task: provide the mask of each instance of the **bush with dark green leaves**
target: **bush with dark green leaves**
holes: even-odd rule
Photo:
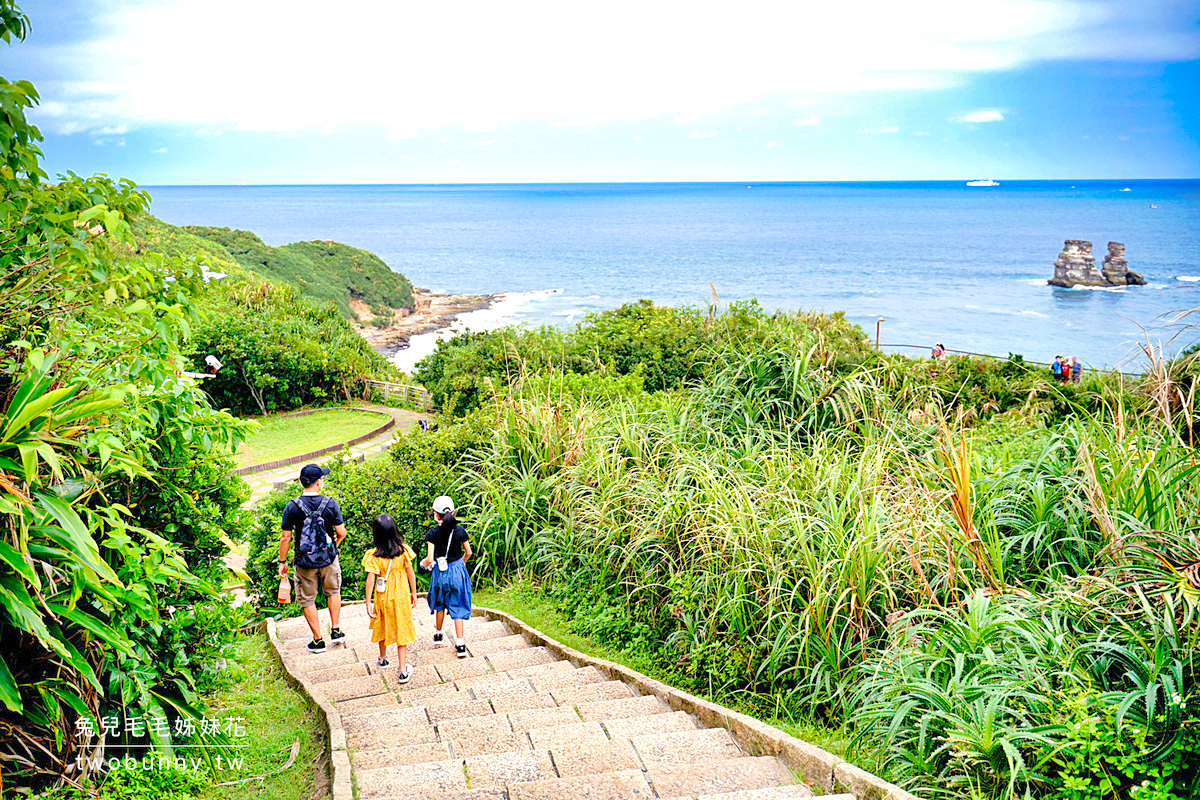
[[[335,400],[348,402],[362,395],[368,378],[391,371],[389,366],[330,304],[317,304],[303,297],[294,288],[251,278],[212,285],[203,301],[200,318],[189,344],[195,369],[201,369],[205,354],[214,354],[224,365],[217,375],[204,381],[204,388],[217,406],[242,414],[292,409],[312,404],[326,404]]]

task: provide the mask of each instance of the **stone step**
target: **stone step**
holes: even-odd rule
[[[508,695],[519,694],[535,694],[534,686],[528,678],[520,678],[513,680],[498,680],[494,682],[484,682],[471,687],[470,691],[478,698],[491,698]],[[506,676],[508,673],[496,673],[497,677]]]
[[[367,664],[359,661],[331,666],[327,668],[308,671],[306,677],[309,681],[318,684],[330,681],[347,679],[356,677],[367,676],[369,672]],[[354,651],[346,651],[352,655]]]
[[[635,695],[629,686],[620,681],[606,681],[598,683],[560,687],[552,690],[551,694],[559,705],[578,705],[582,703],[629,698]]]
[[[400,734],[393,727],[362,729],[354,731],[346,731],[347,744],[353,749],[360,750],[387,749],[396,746]],[[436,729],[432,726],[426,725],[418,725],[409,728],[403,732],[403,741],[407,744],[419,744],[437,742],[437,736]]]
[[[439,738],[444,741],[450,741],[483,739],[490,736],[501,736],[514,731],[509,720],[505,715],[493,715],[487,716],[464,717],[446,720],[437,723],[436,727]]]
[[[550,727],[539,727],[530,729],[528,733],[535,749],[547,749],[562,748],[579,745],[596,744],[606,744],[609,740],[599,722],[575,722],[575,723]]]
[[[357,698],[390,693],[390,690],[378,674],[347,679],[328,681],[320,684],[316,689],[325,699],[333,701],[351,700]]]
[[[602,721],[615,718],[624,718],[665,713],[671,710],[663,702],[653,695],[645,695],[632,698],[586,702],[579,702],[575,704],[582,719],[589,721],[593,720]]]
[[[499,753],[467,757],[465,761],[465,770],[472,788],[492,786],[505,786],[515,783],[534,781],[557,777],[547,750],[530,750]]]
[[[522,732],[500,731],[481,736],[473,736],[445,739],[453,749],[455,755],[461,757],[521,751],[529,751],[533,749],[527,734]]]
[[[462,678],[481,676],[493,672],[492,668],[485,659],[467,658],[437,665],[431,668],[436,670],[443,681],[454,682]]]
[[[513,678],[533,677],[553,672],[572,670],[576,668],[571,662],[563,660],[555,660],[551,661],[507,670],[507,673]]]
[[[453,683],[438,683],[422,687],[408,688],[409,685],[399,687],[399,702],[410,705],[434,706],[474,699],[469,692],[458,690]]]
[[[594,743],[559,747],[550,749],[551,758],[560,777],[573,777],[596,774],[609,773],[642,768],[634,750],[628,741],[615,742],[608,741],[601,744]]]
[[[589,666],[569,671],[558,671],[536,677],[531,679],[534,687],[540,692],[548,692],[561,687],[605,682],[608,678],[594,667]]]
[[[388,746],[368,749],[359,749],[352,752],[351,759],[354,770],[364,770],[392,766],[400,766],[424,762],[449,760],[458,754],[452,752],[448,743],[432,741],[414,744],[392,744]],[[394,737],[394,742],[409,741],[406,731],[397,731]]]
[[[468,651],[475,657],[506,651],[530,648],[528,640],[522,634],[511,634],[506,636],[501,636],[482,640],[474,636],[467,644]]]
[[[727,731],[720,727],[653,734],[633,735],[630,740],[642,762],[649,769],[658,764],[687,764],[699,762],[709,763],[722,760],[739,758],[745,755]]]
[[[691,715],[681,711],[641,716],[609,719],[604,720],[603,724],[611,739],[615,740],[628,739],[632,736],[694,730],[698,728],[696,721]]]
[[[448,759],[441,761],[420,763],[408,765],[382,767],[355,771],[355,779],[361,800],[377,800],[381,798],[423,796],[442,796],[453,791],[462,791],[467,789],[462,759]]]
[[[555,706],[542,709],[533,709],[507,712],[507,716],[513,730],[520,731],[527,731],[534,728],[541,728],[572,724],[582,721],[574,707],[561,707]]]
[[[440,793],[435,796],[434,800],[507,800],[505,790],[501,787],[488,787],[484,788],[470,789]],[[431,800],[431,795],[427,792],[419,792],[415,794],[395,795],[384,798],[375,798],[372,800]]]
[[[468,700],[458,703],[447,703],[426,707],[430,721],[436,723],[455,719],[480,716],[490,716],[495,714],[490,702],[484,698],[476,700]]]
[[[354,715],[345,715],[342,721],[346,732],[393,728],[399,731],[415,725],[430,725],[430,720],[424,707],[406,707],[394,706],[393,708]]]
[[[286,658],[285,665],[294,672],[303,674],[361,661],[355,651],[351,649],[339,648],[335,650],[327,650],[325,654],[314,655],[310,658],[310,654],[303,652],[289,654]]]
[[[345,720],[354,715],[393,708],[398,705],[398,700],[395,694],[388,692],[388,693],[335,702],[335,707]]]
[[[554,655],[545,647],[539,646],[492,653],[485,657],[496,671],[509,671],[542,664],[550,663],[556,660]]]
[[[508,789],[508,800],[565,800],[569,798],[585,798],[589,800],[651,800],[654,796],[641,770],[629,770],[602,774],[550,779],[525,783],[509,784]]]
[[[495,695],[490,698],[493,707],[496,713],[508,713],[520,711],[553,708],[558,707],[553,698],[548,694],[540,694],[531,692],[527,694],[510,693]]]
[[[647,776],[659,798],[669,798],[733,792],[796,783],[791,773],[777,758],[764,756],[726,759],[705,763],[659,763],[647,765]]]

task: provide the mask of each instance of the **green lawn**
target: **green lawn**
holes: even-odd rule
[[[382,415],[350,411],[323,410],[310,415],[290,418],[279,416],[254,419],[262,426],[239,446],[235,458],[239,467],[243,467],[287,458],[331,446],[369,432],[388,421]]]
[[[563,644],[593,657],[621,664],[655,679],[670,683],[670,677],[646,656],[609,645],[602,641],[572,632],[570,618],[557,610],[535,585],[527,582],[516,582],[499,590],[482,588],[473,591],[473,604],[506,612]],[[806,721],[762,715],[748,708],[734,697],[720,694],[695,693],[701,697],[762,720],[797,738],[822,748],[878,776],[887,778],[887,756],[883,751],[853,746],[853,732]]]

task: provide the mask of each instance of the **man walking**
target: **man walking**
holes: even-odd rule
[[[307,647],[310,653],[324,653],[326,647],[321,631],[315,602],[319,581],[327,598],[331,621],[330,640],[335,643],[346,637],[339,627],[341,574],[337,548],[347,534],[341,510],[334,499],[321,494],[324,476],[329,474],[329,469],[310,463],[301,469],[299,479],[303,490],[302,494],[288,503],[283,512],[278,556],[280,579],[288,576],[288,552],[295,532],[296,597],[314,637]]]

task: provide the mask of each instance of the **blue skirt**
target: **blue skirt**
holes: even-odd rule
[[[459,559],[448,565],[447,571],[441,572],[435,563],[432,568],[430,587],[426,597],[431,614],[441,610],[448,611],[451,619],[467,620],[470,616],[472,604],[470,579],[463,560]]]

